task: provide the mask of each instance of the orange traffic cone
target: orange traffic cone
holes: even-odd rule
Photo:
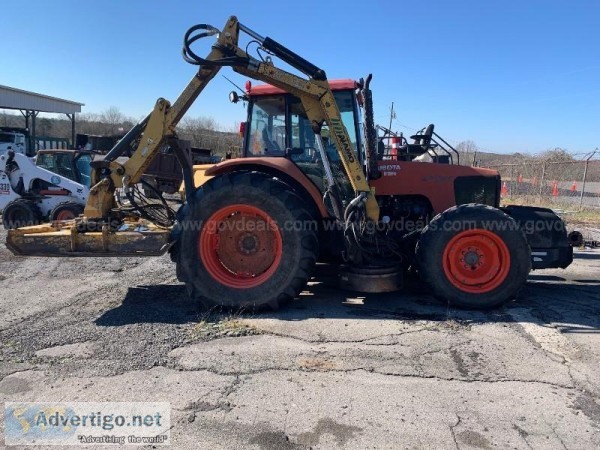
[[[558,182],[556,181],[553,182],[552,196],[557,197],[559,195],[558,186]]]
[[[576,192],[577,188],[576,181],[574,181],[571,187],[571,192]]]
[[[501,197],[506,197],[508,194],[508,190],[507,186],[506,181],[504,181],[501,190]]]

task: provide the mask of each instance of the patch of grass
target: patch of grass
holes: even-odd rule
[[[193,328],[190,333],[190,341],[196,341],[200,340],[203,341],[226,337],[237,337],[262,334],[262,331],[256,327],[245,323],[239,314],[228,314],[208,312],[202,318]]]
[[[17,347],[17,343],[11,340],[7,340],[3,342],[0,342],[0,344],[2,347],[10,349],[15,348]]]
[[[503,199],[502,206],[513,205],[534,206],[548,208],[556,210],[563,210],[560,214],[563,219],[569,224],[584,226],[600,226],[600,208],[584,207],[580,212],[579,207],[579,202],[565,202],[541,201],[538,196],[516,196]]]
[[[449,318],[447,321],[439,323],[441,328],[453,331],[464,331],[466,330],[470,332],[472,324],[467,321]]]
[[[596,211],[592,210],[584,210],[567,219],[567,222],[574,224],[595,227],[600,227],[600,210]]]
[[[452,318],[448,318],[447,320],[443,321],[435,322],[425,327],[425,330],[432,331],[469,331],[471,330],[472,322],[465,320],[460,320]]]
[[[309,357],[305,358],[300,358],[295,362],[300,368],[309,370],[320,371],[327,371],[332,370],[336,367],[330,360],[322,358],[314,357]]]

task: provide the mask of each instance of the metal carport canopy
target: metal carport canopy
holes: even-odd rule
[[[39,112],[52,113],[59,113],[66,114],[71,121],[71,135],[72,145],[75,146],[75,113],[81,113],[81,108],[85,104],[77,102],[19,89],[7,86],[0,85],[0,109],[7,109],[20,110],[25,119],[25,128],[29,129],[29,122],[31,118],[31,130],[29,134],[29,148],[28,152],[35,152],[36,124],[36,118]]]
[[[30,110],[39,112],[56,113],[72,114],[81,112],[81,108],[85,104],[50,96],[40,94],[11,87],[0,85],[0,109]]]

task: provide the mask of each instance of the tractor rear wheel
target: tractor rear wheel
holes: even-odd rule
[[[531,268],[530,249],[525,235],[512,218],[499,210],[485,205],[468,204],[454,207],[435,217],[423,231],[416,250],[416,255],[420,277],[430,286],[436,296],[456,306],[467,308],[485,309],[497,306],[514,297],[524,285]]]
[[[313,270],[318,253],[318,244],[316,224],[301,200],[288,185],[265,174],[244,172],[223,175],[212,179],[196,191],[193,197],[180,213],[180,220],[174,231],[177,241],[170,254],[177,264],[177,273],[179,280],[185,282],[191,297],[198,299],[210,308],[222,306],[229,309],[244,310],[258,310],[268,307],[275,309],[297,296],[306,284]]]
[[[8,203],[2,212],[3,225],[5,229],[14,229],[26,226],[38,225],[41,221],[41,212],[37,205],[30,200],[19,198]]]
[[[80,204],[70,201],[66,201],[68,202],[63,202],[54,207],[50,213],[50,219],[52,222],[57,221],[63,221],[70,220],[74,219],[83,213],[84,207]]]

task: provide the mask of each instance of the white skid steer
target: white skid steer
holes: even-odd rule
[[[4,229],[11,229],[38,224],[45,220],[50,221],[61,221],[74,219],[82,213],[89,194],[89,187],[38,166],[25,155],[11,151],[0,155],[0,207]]]

